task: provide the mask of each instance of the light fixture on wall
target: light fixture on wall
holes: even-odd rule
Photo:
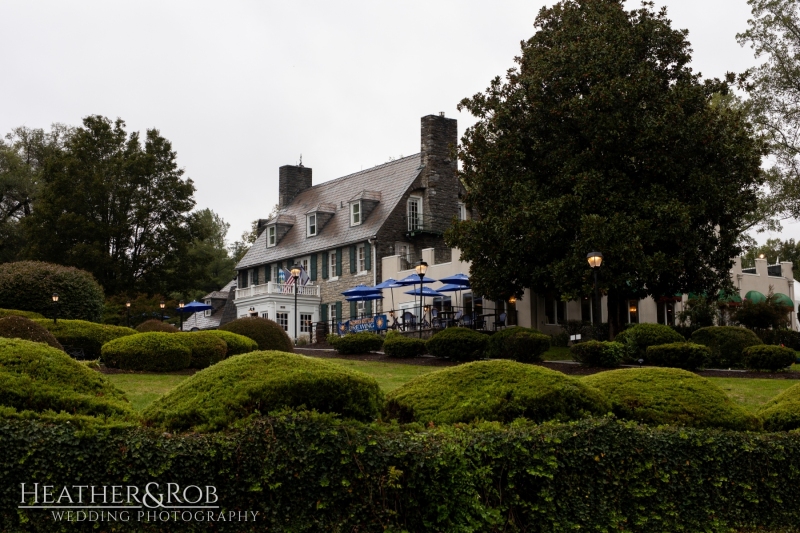
[[[603,261],[603,254],[600,252],[594,251],[587,254],[587,260],[594,273],[594,297],[595,301],[594,324],[601,324],[601,318],[600,295],[598,281],[598,273]]]

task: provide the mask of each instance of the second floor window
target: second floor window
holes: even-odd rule
[[[361,205],[360,200],[359,202],[355,202],[351,204],[351,226],[360,225],[361,223]]]
[[[461,221],[467,220],[467,213],[465,204],[463,202],[459,202],[458,205],[458,220]]]
[[[307,216],[307,236],[315,236],[317,233],[317,229],[316,216],[315,214],[311,214]]]
[[[407,205],[408,231],[415,231],[422,228],[422,198],[418,197],[410,197]]]
[[[364,244],[358,246],[357,251],[357,271],[362,272],[366,271],[366,252]]]
[[[329,254],[329,263],[328,261],[329,269],[329,278],[337,278],[337,271],[336,266],[337,260],[337,256],[335,251],[331,251]]]
[[[272,247],[276,245],[276,227],[274,226],[269,226],[267,229],[267,245],[268,247]]]

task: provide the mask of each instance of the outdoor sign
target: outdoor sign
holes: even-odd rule
[[[339,335],[344,335],[348,333],[354,333],[367,331],[370,332],[383,331],[387,329],[387,320],[386,315],[381,314],[373,317],[354,319],[338,323],[338,331]]]

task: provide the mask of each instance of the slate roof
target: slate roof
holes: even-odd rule
[[[279,215],[296,216],[296,221],[287,234],[274,247],[266,248],[267,231],[263,232],[236,266],[238,270],[289,259],[295,259],[314,253],[365,240],[375,235],[422,170],[420,153],[316,185],[298,194],[291,203],[280,211]],[[380,192],[380,200],[374,209],[360,225],[351,227],[348,201],[361,195],[365,192]],[[317,236],[306,237],[306,214],[322,203],[335,203],[336,213],[320,230]]]

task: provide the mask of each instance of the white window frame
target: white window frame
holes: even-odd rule
[[[416,196],[410,196],[407,202],[407,209],[408,231],[417,231],[421,229],[423,225],[422,220],[422,215],[423,201],[422,197]],[[412,205],[416,205],[416,211],[412,219]]]
[[[334,281],[338,279],[336,272],[336,261],[337,255],[335,250],[329,252],[329,257],[328,255],[329,261],[329,281]]]
[[[310,256],[306,256],[296,260],[297,264],[301,265],[309,276],[310,276],[309,270],[310,266]]]
[[[366,306],[366,302],[362,300],[363,301],[357,301],[356,310],[356,316],[360,318],[364,316],[365,314]]]
[[[318,232],[317,225],[317,217],[315,213],[307,215],[307,237],[311,237],[316,236]]]
[[[289,312],[276,312],[276,321],[284,330],[284,331],[288,332],[289,324]]]
[[[359,274],[365,273],[367,272],[366,265],[366,251],[364,243],[357,246],[356,254],[356,258],[357,270]]]
[[[336,303],[330,303],[328,311],[329,311],[328,315],[328,319],[331,326],[331,331],[335,333],[337,324],[336,321]]]
[[[359,200],[350,204],[350,225],[355,226],[360,225],[363,221],[363,216],[361,201]]]
[[[279,283],[278,273],[279,271],[278,267],[276,264],[272,264],[271,266],[270,264],[270,281],[274,283]]]
[[[272,247],[276,246],[277,240],[276,242],[277,230],[275,225],[271,225],[266,228],[267,236],[267,247]]]
[[[463,221],[467,220],[467,213],[465,204],[462,202],[458,202],[458,217],[459,221]]]
[[[204,311],[204,316],[206,317],[210,317],[213,311],[213,309],[208,309]],[[212,305],[210,299],[208,299],[204,301],[205,305]]]
[[[300,324],[299,325],[299,333],[306,333],[310,334],[312,332],[313,324],[313,318],[312,313],[302,313],[302,311],[299,315]]]
[[[269,319],[269,315],[268,311],[266,311],[261,313],[261,318],[265,319]]]

